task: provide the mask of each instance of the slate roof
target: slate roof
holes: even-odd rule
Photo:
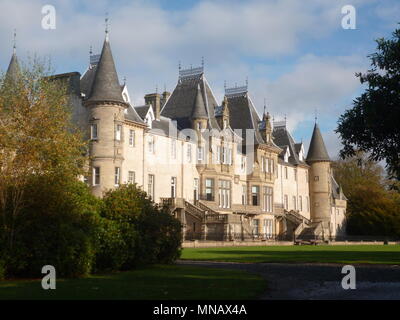
[[[17,56],[15,52],[16,51],[14,51],[9,64],[6,74],[6,78],[11,80],[14,81],[17,79],[19,72],[20,74],[20,69]]]
[[[321,161],[330,161],[330,158],[326,149],[321,133],[319,129],[318,124],[315,124],[310,144],[306,160],[308,161],[306,162]]]
[[[197,90],[194,106],[192,115],[192,119],[208,119],[206,108],[202,95],[201,88],[200,90],[200,86],[198,83]]]
[[[246,93],[242,95],[229,96],[227,97],[229,110],[229,119],[230,125],[233,130],[238,129],[242,129],[242,136],[245,142],[246,136],[246,129],[254,129],[255,134],[254,137],[254,142],[260,144],[265,143],[259,131],[259,127],[260,119],[258,115],[254,106]]]
[[[99,62],[98,63],[94,77],[92,86],[88,101],[112,101],[116,102],[125,103],[122,96],[121,89],[118,78],[111,50],[110,44],[107,37],[104,42]]]
[[[300,151],[301,143],[296,143],[286,127],[286,125],[282,126],[274,126],[272,134],[275,144],[284,150],[280,153],[280,158],[282,158],[286,152],[286,148],[288,148],[290,153],[290,158],[289,156],[288,162],[293,165],[305,164],[304,161],[301,161],[298,156],[298,152]]]
[[[138,114],[135,109],[130,104],[129,107],[125,110],[127,110],[125,114],[125,119],[136,122],[143,124],[144,123],[142,119]]]
[[[341,190],[339,185],[336,180],[335,180],[333,176],[331,176],[332,194],[333,199],[348,200]]]
[[[186,77],[180,77],[178,82],[167,102],[161,110],[161,115],[177,121],[178,128],[181,129],[192,128],[192,117],[195,111],[196,101],[198,97],[198,87],[200,87],[201,97],[203,101],[208,122],[210,129],[220,129],[214,115],[214,108],[218,105],[205,78],[203,72]]]
[[[144,120],[149,110],[150,106],[151,105],[145,105],[141,106],[135,106],[134,108],[137,113],[141,118],[143,120]]]
[[[93,83],[94,77],[96,73],[97,67],[96,65],[91,65],[81,78],[80,82],[81,92],[84,93],[86,98],[87,98],[90,96],[91,90]]]

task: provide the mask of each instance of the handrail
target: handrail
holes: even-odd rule
[[[199,208],[205,211],[209,211],[207,212],[214,215],[218,215],[219,213],[216,211],[212,209],[203,203],[204,202],[198,201],[198,204]]]
[[[205,215],[205,212],[201,209],[187,201],[185,201],[185,210],[201,219],[204,219]]]

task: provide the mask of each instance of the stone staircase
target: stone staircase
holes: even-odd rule
[[[304,243],[315,244],[319,241],[323,241],[323,234],[322,225],[319,221],[315,223],[311,223],[308,225],[303,225],[303,227],[298,233],[296,236],[296,243]]]

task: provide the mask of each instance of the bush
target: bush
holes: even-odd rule
[[[88,187],[74,178],[65,178],[33,177],[25,191],[25,200],[26,204],[15,221],[14,234],[11,244],[5,248],[7,274],[13,276],[33,277],[41,275],[41,270],[44,265],[52,265],[56,268],[57,276],[70,277],[77,277],[89,274],[92,269],[95,255],[96,243],[96,236],[98,232],[100,219],[98,214],[99,200],[92,196]]]
[[[181,225],[179,221],[173,217],[165,210],[161,209],[148,198],[146,193],[136,187],[136,185],[130,184],[121,186],[117,189],[108,191],[103,198],[103,204],[100,216],[107,221],[103,221],[102,235],[99,239],[100,243],[96,258],[96,269],[101,270],[129,270],[141,265],[157,263],[169,263],[174,261],[180,256],[181,238]]]

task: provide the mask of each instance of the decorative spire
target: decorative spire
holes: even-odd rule
[[[6,78],[11,80],[12,81],[16,81],[18,76],[20,72],[20,69],[16,53],[16,29],[14,29],[13,38],[13,52],[6,74]]]
[[[323,138],[319,129],[318,124],[315,124],[310,144],[307,156],[307,161],[309,162],[320,161],[330,161],[330,159],[327,151],[325,145]]]
[[[109,23],[108,12],[106,12],[105,17],[105,40],[108,41],[109,41],[109,25],[110,25]]]
[[[317,118],[318,120],[317,113],[317,109],[315,109],[315,119],[314,117],[315,121],[315,124],[317,124]]]
[[[204,68],[204,56],[202,56],[201,65],[202,63],[202,68]]]
[[[197,87],[197,92],[193,111],[192,116],[193,119],[208,119],[208,118],[205,105],[204,102],[201,90],[199,83]]]
[[[14,29],[13,40],[13,54],[16,54],[16,29]]]
[[[98,62],[96,72],[94,76],[93,84],[90,96],[88,100],[91,101],[108,101],[112,102],[125,103],[122,97],[121,89],[116,70],[114,61],[111,50],[110,43],[107,39],[105,39],[99,61]]]

